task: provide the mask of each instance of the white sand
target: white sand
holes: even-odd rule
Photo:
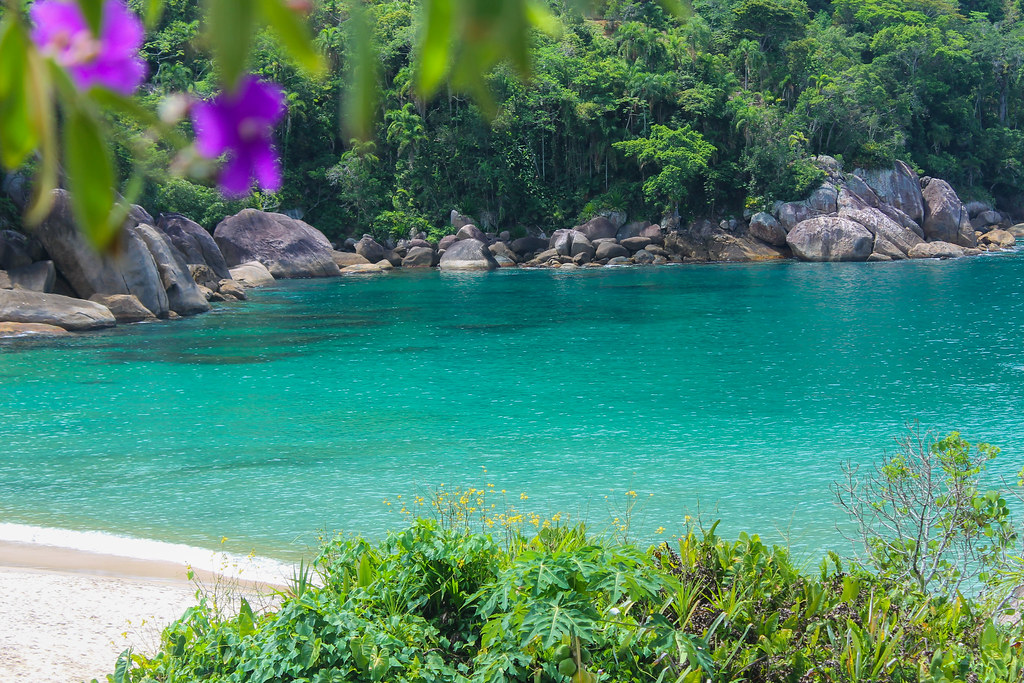
[[[47,547],[0,543],[0,682],[67,683],[105,679],[105,674],[113,672],[118,655],[129,647],[146,654],[154,654],[159,646],[161,630],[196,602],[196,585],[187,579],[185,567],[168,563],[149,562]],[[209,574],[199,575],[204,590],[224,598],[225,609],[237,609],[238,595],[245,594],[256,610],[271,603],[270,587],[228,581]]]

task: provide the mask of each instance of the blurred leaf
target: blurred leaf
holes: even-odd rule
[[[35,50],[29,50],[25,52],[28,74],[26,92],[32,120],[39,145],[40,161],[34,180],[33,196],[25,217],[29,224],[39,223],[49,212],[54,200],[52,190],[57,186],[58,166],[58,148],[55,117],[51,98],[53,88],[51,71],[47,68],[47,64]]]
[[[526,15],[530,23],[538,29],[552,36],[557,36],[561,33],[562,27],[560,22],[547,6],[536,0],[530,0],[525,4]]]
[[[156,27],[162,17],[164,9],[164,0],[145,0],[144,7],[144,20],[147,27],[152,29]]]
[[[260,8],[265,21],[275,33],[289,54],[303,69],[317,76],[322,75],[325,69],[325,64],[322,56],[314,46],[308,24],[298,12],[292,9],[282,0],[260,0]]]
[[[148,127],[158,127],[162,123],[157,115],[143,107],[136,98],[124,96],[102,88],[97,88],[90,91],[91,98],[106,109],[116,111],[134,120],[138,123]]]
[[[421,97],[427,98],[436,91],[448,71],[452,34],[453,0],[426,0],[424,5],[425,23],[423,38],[421,43],[417,87]]]
[[[357,5],[353,10],[349,20],[355,47],[354,61],[351,73],[351,82],[344,104],[344,120],[347,136],[366,140],[371,137],[379,92],[378,81],[379,57],[373,38],[373,31],[364,11]]]
[[[20,23],[12,21],[4,28],[0,37],[0,161],[7,169],[17,168],[35,148],[38,138],[32,124],[25,78],[25,53],[29,44]]]
[[[246,69],[255,21],[255,3],[251,0],[207,0],[207,35],[213,49],[219,67],[222,80],[228,89],[233,89]]]
[[[106,250],[119,232],[120,224],[111,222],[111,215],[114,204],[115,177],[106,143],[98,122],[88,111],[81,107],[72,107],[66,114],[64,122],[64,139],[65,167],[72,208],[81,230],[88,240],[99,250]]]
[[[103,0],[77,0],[88,25],[94,35],[99,36],[102,24]]]

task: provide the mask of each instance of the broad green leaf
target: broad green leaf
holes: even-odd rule
[[[39,143],[40,161],[34,180],[33,196],[24,219],[30,224],[37,224],[50,212],[54,199],[52,190],[57,186],[59,164],[58,159],[59,148],[57,140],[57,130],[54,111],[51,98],[53,87],[52,78],[57,69],[52,72],[39,54],[34,50],[29,50],[25,53],[28,69],[27,87],[26,91],[32,120]]]
[[[131,679],[130,675],[130,671],[132,667],[131,652],[130,648],[121,652],[116,662],[113,678],[114,683],[130,683]]]
[[[530,23],[538,29],[554,37],[556,37],[561,34],[562,26],[559,20],[550,10],[547,6],[536,0],[529,0],[525,5],[526,15]]]
[[[273,30],[293,60],[308,72],[319,76],[324,72],[325,64],[322,56],[316,49],[313,43],[308,25],[297,11],[288,7],[282,0],[260,0],[260,8],[264,20]]]
[[[428,97],[436,91],[447,72],[450,55],[452,35],[453,0],[427,0],[424,4],[424,20],[423,37],[419,50],[418,89],[421,97]]]
[[[220,75],[227,88],[233,88],[246,69],[255,21],[255,3],[250,0],[207,0],[207,34],[220,69]]]
[[[358,7],[353,10],[349,20],[352,25],[352,36],[355,43],[355,58],[351,73],[351,81],[344,105],[344,125],[349,136],[367,140],[371,137],[378,95],[378,74],[379,62],[377,50],[373,40],[373,32],[364,10]]]
[[[244,638],[246,636],[255,633],[254,616],[250,605],[246,599],[242,596],[238,619],[238,626],[239,636]]]
[[[103,88],[96,88],[90,91],[90,97],[105,108],[111,110],[116,111],[133,119],[141,125],[149,127],[157,127],[161,125],[161,121],[157,115],[143,107],[136,98],[127,97]]]
[[[64,123],[64,139],[65,167],[72,208],[80,228],[88,240],[99,250],[107,250],[118,233],[120,225],[111,225],[111,212],[114,205],[115,178],[107,145],[97,120],[81,107],[73,107],[67,112]]]
[[[29,107],[29,102],[25,79],[25,54],[28,42],[19,23],[11,21],[3,30],[0,40],[0,161],[7,169],[17,168],[35,148],[39,140],[32,123]]]
[[[78,0],[78,3],[89,27],[94,35],[99,36],[102,24],[103,0]]]

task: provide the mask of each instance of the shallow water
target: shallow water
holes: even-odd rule
[[[634,531],[649,539],[658,525],[677,532],[685,514],[721,517],[726,534],[749,529],[803,551],[842,544],[834,525],[841,519],[828,488],[845,462],[870,463],[914,420],[938,432],[953,429],[1004,448],[995,472],[1009,475],[1024,464],[1024,432],[1018,419],[1024,404],[1024,257],[1003,255],[970,259],[879,264],[763,264],[465,274],[402,272],[367,280],[293,281],[252,293],[250,304],[220,305],[213,313],[182,321],[136,325],[60,341],[0,342],[0,522],[109,532],[205,547],[219,546],[288,559],[304,552],[321,528],[376,534],[400,521],[395,496],[407,501],[437,485],[496,486],[516,505],[546,513],[562,510],[604,526],[637,491]]]

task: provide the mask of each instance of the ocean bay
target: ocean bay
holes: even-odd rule
[[[721,517],[726,534],[746,529],[809,551],[841,542],[833,527],[840,517],[828,489],[844,461],[870,463],[914,420],[939,432],[959,429],[968,439],[988,441],[1005,449],[993,472],[1009,476],[1019,468],[1024,438],[1016,418],[1024,404],[1024,357],[1020,332],[1024,316],[1024,259],[1010,254],[969,259],[871,264],[777,264],[610,268],[573,272],[509,270],[487,274],[399,273],[367,280],[294,281],[251,293],[251,303],[219,307],[213,313],[170,323],[143,324],[52,342],[5,342],[0,353],[0,522],[105,532],[213,548],[226,536],[226,548],[287,559],[307,552],[319,528],[376,534],[398,523],[397,494],[408,500],[438,484],[505,488],[510,503],[541,513],[568,512],[600,527],[624,507],[626,490],[638,492],[637,532],[647,539],[678,531],[685,513]]]

